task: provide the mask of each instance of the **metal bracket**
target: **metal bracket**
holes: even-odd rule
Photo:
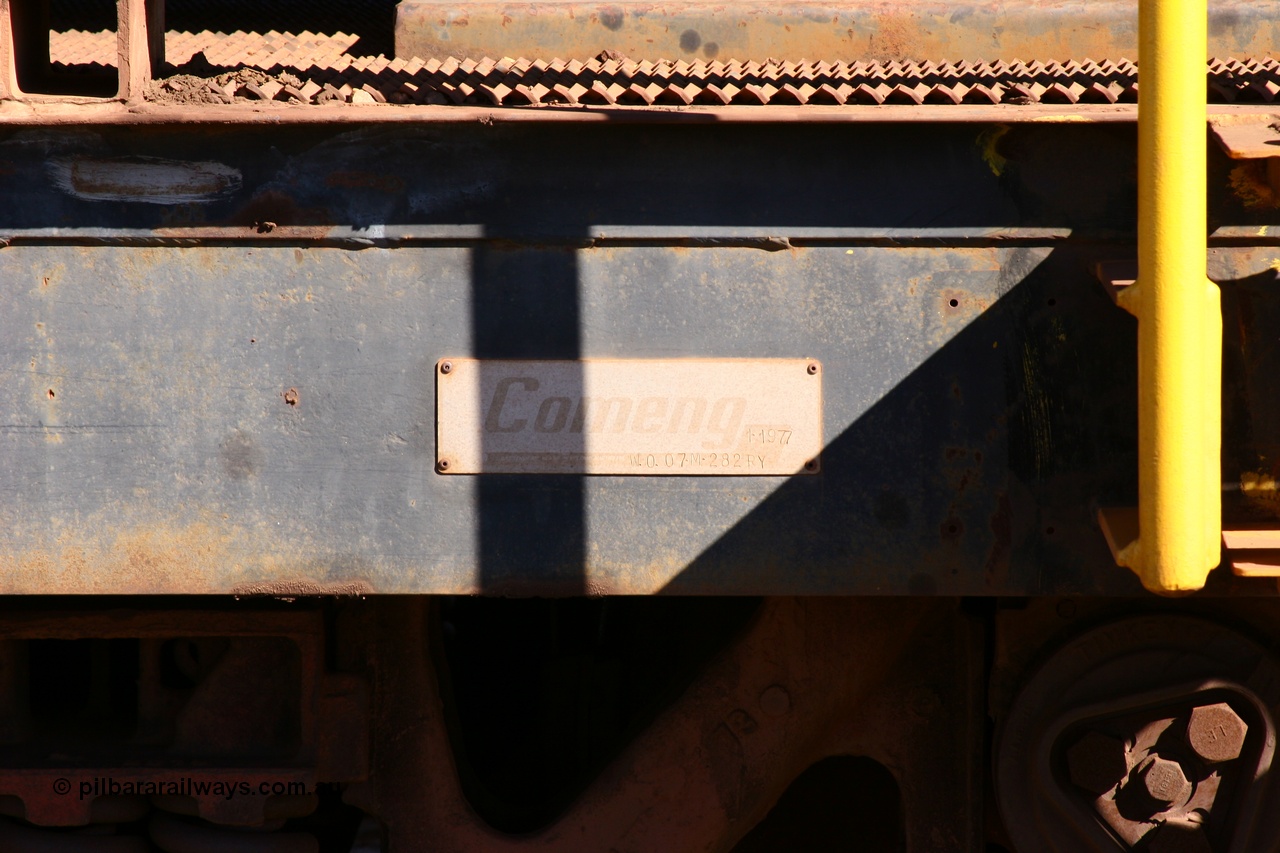
[[[1230,158],[1236,160],[1265,160],[1267,183],[1273,192],[1280,196],[1280,115],[1220,115],[1211,117],[1209,123],[1210,129],[1220,145]]]

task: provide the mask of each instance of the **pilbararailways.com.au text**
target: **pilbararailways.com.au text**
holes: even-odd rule
[[[257,781],[235,780],[210,780],[186,776],[169,779],[117,779],[113,777],[97,777],[77,780],[75,786],[68,778],[57,778],[53,784],[54,793],[64,797],[75,790],[81,800],[107,795],[158,795],[216,797],[231,800],[237,797],[264,797],[286,795],[308,795],[313,793],[306,782],[298,780],[269,780]]]

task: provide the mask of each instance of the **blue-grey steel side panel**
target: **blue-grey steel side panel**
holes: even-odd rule
[[[13,205],[0,214],[0,282],[0,592],[346,592],[960,594],[1131,593],[1137,582],[1113,566],[1091,517],[1096,502],[1133,499],[1133,326],[1091,280],[1089,234],[1114,243],[1132,211],[1123,131],[1077,130],[1067,168],[1016,146],[993,159],[988,129],[940,127],[924,129],[760,128],[409,131],[17,132],[0,141],[0,161]],[[435,360],[445,357],[817,357],[824,365],[826,447],[821,475],[792,479],[435,475]],[[158,162],[221,164],[238,177],[178,190]],[[146,192],[206,195],[176,203],[139,200]]]

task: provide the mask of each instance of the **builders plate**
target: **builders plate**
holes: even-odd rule
[[[546,473],[672,476],[748,476],[817,473],[822,445],[822,367],[812,359],[728,359],[523,361],[446,358],[437,362],[437,471],[443,474]]]

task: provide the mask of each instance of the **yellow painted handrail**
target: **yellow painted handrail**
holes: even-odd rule
[[[1222,324],[1219,289],[1207,279],[1206,117],[1207,0],[1139,0],[1139,269],[1138,282],[1120,295],[1121,304],[1138,317],[1139,431],[1139,481],[1138,538],[1118,553],[1117,562],[1134,570],[1149,591],[1171,595],[1199,589],[1220,560],[1221,524],[1221,370]]]

